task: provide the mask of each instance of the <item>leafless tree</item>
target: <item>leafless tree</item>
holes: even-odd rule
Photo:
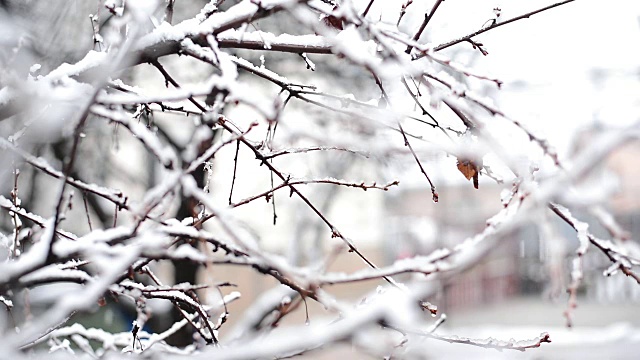
[[[439,45],[424,41],[444,1],[431,2],[418,27],[400,31],[419,1],[408,0],[389,7],[398,21],[392,24],[370,16],[376,1],[210,0],[195,14],[186,15],[179,1],[106,1],[78,10],[90,31],[55,31],[61,22],[45,22],[47,9],[32,3],[2,1],[0,96],[3,228],[1,237],[0,298],[6,309],[2,348],[7,356],[46,355],[49,349],[65,355],[116,356],[123,352],[166,359],[181,353],[204,358],[270,358],[294,356],[344,341],[375,357],[410,357],[427,348],[423,339],[505,350],[527,350],[551,341],[550,334],[532,334],[528,340],[476,339],[440,335],[437,330],[445,319],[433,302],[441,283],[471,268],[506,240],[506,234],[550,212],[575,229],[580,245],[575,251],[566,316],[569,324],[581,281],[584,254],[599,251],[609,260],[608,274],[620,272],[640,283],[636,270],[640,262],[628,249],[626,233],[598,206],[586,206],[610,231],[611,239],[600,239],[590,234],[588,224],[572,215],[569,190],[609,153],[640,135],[637,125],[594,140],[581,157],[569,163],[561,161],[551,144],[466,85],[473,80],[499,89],[503,82],[455,62],[440,50],[467,46],[485,57],[489,52],[476,36],[488,32],[506,30],[510,24],[573,2],[564,0],[505,20],[498,9],[478,30]],[[388,163],[409,162],[437,203],[440,196],[430,155],[445,154],[456,161],[458,169],[476,189],[486,180],[503,185],[502,210],[487,220],[484,230],[452,247],[379,266],[363,252],[358,235],[346,233],[328,213],[340,188],[349,187],[368,191],[385,191],[403,186],[382,169]],[[274,224],[293,214],[279,214],[279,201],[294,201],[299,217],[293,220],[288,259],[268,250],[251,227],[237,217],[236,209],[265,199],[272,206],[269,218]],[[198,269],[224,265],[246,268],[281,285],[263,293],[244,313],[235,314],[227,306],[241,297],[232,278],[204,285],[197,277]],[[109,302],[128,303],[134,319],[131,331],[116,333],[75,324],[73,316]],[[533,163],[523,164],[504,144],[500,128],[491,124],[496,119],[519,130],[548,157],[553,166],[552,176],[540,177]],[[29,311],[28,290],[59,283],[80,283],[44,309]],[[239,172],[239,162],[248,160],[268,173],[270,189],[241,198],[236,181],[252,182],[250,174]],[[310,301],[320,304],[334,321],[275,328],[292,313],[304,311]],[[328,289],[337,284],[354,284],[377,279],[379,287],[354,303],[335,296]],[[353,273],[335,273],[328,268],[338,255],[345,254],[362,265]],[[224,199],[210,195],[212,172],[232,180]],[[355,165],[369,168],[367,181],[342,180]],[[157,265],[173,263],[175,283],[164,284]],[[171,305],[170,315],[150,311],[150,304],[158,299]],[[214,157],[225,150],[234,156],[230,167],[217,166]],[[82,42],[83,54],[60,48],[76,39]],[[240,320],[221,337],[229,314]],[[203,300],[203,288],[218,296]],[[493,164],[506,170],[500,175],[491,171]],[[17,302],[24,308],[20,315],[14,309]],[[265,64],[264,53],[276,60]]]

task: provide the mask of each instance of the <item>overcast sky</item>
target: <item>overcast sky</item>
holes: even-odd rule
[[[640,119],[640,26],[640,1],[612,1],[578,0],[477,36],[475,40],[483,43],[490,55],[477,57],[470,66],[479,71],[491,74],[506,83],[495,99],[499,106],[509,114],[545,135],[557,148],[561,155],[566,155],[570,140],[576,129],[592,123],[597,120],[605,124],[617,126],[635,122]],[[441,4],[428,28],[427,41],[439,44],[479,29],[485,21],[493,17],[492,8],[502,8],[501,19],[507,19],[556,2],[547,0],[519,1],[465,1],[449,0]],[[431,9],[433,1],[414,0],[410,8],[410,19],[403,20],[400,29],[411,32],[418,28],[425,10]],[[389,11],[405,1],[375,1],[371,16],[379,16],[384,20],[394,22],[397,11]],[[456,47],[471,46],[463,42]],[[369,1],[361,0],[356,2],[365,3]]]

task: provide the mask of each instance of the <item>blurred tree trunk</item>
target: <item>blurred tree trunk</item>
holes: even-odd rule
[[[172,262],[174,269],[174,283],[178,284],[182,283],[197,284],[196,280],[199,264],[193,262],[188,260],[173,260]],[[179,347],[184,347],[194,343],[193,336],[195,330],[190,324],[182,328],[166,340],[168,344]],[[188,197],[182,194],[180,206],[175,219],[181,220],[192,217],[195,218],[198,216],[198,207],[199,203],[192,197]],[[205,163],[201,164],[192,174],[199,188],[204,188],[206,182],[207,172],[205,169]],[[179,321],[184,318],[178,308],[174,306],[171,311],[171,324]],[[216,133],[214,132],[211,139],[199,144],[198,156],[202,155],[214,140]],[[198,243],[192,242],[180,242],[175,246],[179,246],[186,243],[194,247],[198,247]],[[193,292],[189,295],[196,298],[197,294]]]

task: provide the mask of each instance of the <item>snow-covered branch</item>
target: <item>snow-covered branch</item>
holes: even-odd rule
[[[556,339],[552,333],[536,331],[517,340],[504,340],[501,333],[481,338],[450,335],[444,320],[455,315],[456,301],[465,302],[466,287],[515,294],[524,261],[498,261],[537,248],[536,263],[542,262],[568,292],[567,325],[579,316],[573,313],[593,268],[608,277],[620,272],[639,285],[640,252],[632,231],[619,219],[604,190],[589,188],[588,179],[601,173],[609,158],[640,139],[639,124],[596,134],[580,143],[581,152],[571,158],[527,120],[512,114],[494,94],[514,84],[485,70],[493,59],[477,35],[507,31],[507,26],[574,1],[560,1],[504,19],[498,7],[490,20],[472,15],[481,28],[455,39],[448,24],[460,24],[444,1],[212,0],[201,8],[189,2],[107,0],[96,6],[68,11],[82,13],[82,24],[51,8],[31,18],[0,1],[0,41],[8,50],[0,49],[0,252],[0,300],[8,316],[0,316],[5,335],[1,347],[8,357],[28,350],[29,357],[119,357],[171,359],[178,356],[245,359],[290,357],[324,350],[342,342],[369,356],[389,358],[411,357],[430,341],[498,350],[532,351]],[[551,229],[550,213],[577,232],[569,271],[563,255],[544,260],[543,245],[529,246],[529,240],[560,247],[553,239],[532,239],[527,228],[541,219]],[[88,328],[77,321],[87,313],[117,321]],[[88,14],[92,31],[80,32]],[[73,53],[62,45],[79,44]],[[601,236],[594,222],[609,232]],[[456,44],[470,43],[475,51]]]

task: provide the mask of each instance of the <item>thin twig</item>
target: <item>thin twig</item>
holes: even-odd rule
[[[288,185],[292,193],[297,195],[329,228],[333,237],[340,238],[348,247],[350,252],[354,253],[369,266],[372,268],[377,268],[375,264],[368,259],[355,245],[351,240],[342,235],[338,229],[327,219],[325,215],[314,206],[307,197],[302,194],[294,185]],[[282,181],[287,182],[288,178],[281,172],[273,166],[253,144],[243,137],[240,137],[240,141],[252,151],[257,159],[263,164],[267,166],[271,172],[275,173]],[[237,130],[231,127],[226,118],[221,114],[218,119],[218,124],[232,134],[236,134]],[[200,105],[191,95],[188,100],[198,107],[201,111],[206,112],[206,108]],[[385,281],[397,286],[391,278],[384,277]],[[169,76],[168,79],[176,86],[180,86]],[[206,62],[210,62],[207,58]]]
[[[165,21],[170,24],[172,23],[173,16],[174,12],[174,8],[175,0],[168,0],[168,2],[165,13]]]
[[[22,159],[35,168],[57,179],[63,179],[72,186],[84,192],[88,192],[105,199],[125,209],[128,209],[127,198],[121,191],[110,189],[87,183],[72,177],[65,177],[63,173],[56,170],[43,159],[42,158],[38,158],[16,147],[4,139],[0,138],[0,148],[7,149],[20,156]]]
[[[272,194],[266,198],[269,199],[270,196],[270,198],[272,206],[273,218],[273,223],[274,227],[276,225],[277,217],[276,207],[275,198],[275,194]],[[274,177],[273,172],[270,172],[270,180],[271,186],[273,189],[274,183]],[[266,160],[273,162],[272,158],[271,160]]]
[[[542,333],[537,337],[533,339],[517,341],[513,340],[505,341],[492,338],[482,339],[473,339],[464,337],[439,335],[419,330],[395,329],[403,333],[408,333],[450,343],[470,345],[473,346],[490,349],[495,349],[500,351],[505,350],[512,350],[524,352],[525,350],[539,347],[544,343],[551,343],[550,335],[546,332]]]
[[[83,193],[82,195],[85,211],[87,218],[88,226],[90,231],[93,231],[90,214],[89,211],[87,200],[87,194],[85,194]]]
[[[294,185],[321,184],[329,184],[348,187],[359,188],[365,191],[368,189],[377,189],[385,191],[388,191],[390,187],[398,185],[399,181],[394,181],[382,186],[377,185],[375,182],[370,185],[366,185],[364,182],[360,183],[355,183],[332,179],[315,179],[313,180],[288,180],[281,184],[276,186],[272,186],[272,188],[262,193],[250,197],[233,204],[229,204],[233,207],[239,207],[262,197],[268,196],[278,190],[284,188]]]
[[[399,17],[397,21],[396,26],[400,26],[399,25],[402,19],[406,13],[407,12],[407,8],[413,3],[413,0],[408,0],[402,5]]]
[[[232,195],[234,188],[236,177],[237,168],[238,160],[238,156],[240,144],[240,141],[236,141],[236,149],[235,153],[234,160],[233,174],[231,187],[228,202],[230,206],[232,203]]]
[[[318,151],[329,151],[331,150],[342,151],[354,154],[360,155],[366,158],[370,157],[369,153],[354,150],[343,147],[325,146],[315,146],[313,147],[300,148],[286,149],[277,151],[264,155],[265,159],[272,159],[283,155],[304,153]]]
[[[370,10],[375,0],[370,0],[370,1],[367,6],[360,17],[365,18]]]
[[[537,10],[526,13],[501,22],[497,22],[488,27],[483,28],[477,31],[454,40],[444,43],[433,48],[434,51],[439,51],[462,42],[464,42],[476,36],[507,24],[520,20],[550,9],[575,1],[576,0],[566,0],[542,8]],[[423,54],[417,54],[414,58],[414,60],[426,56]]]
[[[432,193],[432,197],[433,201],[437,203],[439,199],[439,196],[435,187],[433,183],[425,170],[416,154],[411,145],[408,139],[400,122],[398,122],[398,126],[401,133],[403,137],[405,146],[407,146],[410,150],[419,167],[421,171],[425,176],[430,185],[430,188]]]
[[[436,11],[440,5],[444,0],[437,0],[434,4],[432,8],[429,13],[425,13],[424,19],[419,29],[416,33],[413,38],[414,41],[418,41],[420,37],[428,24],[433,17]],[[414,46],[409,45],[405,51],[405,53],[409,54]]]
[[[94,90],[91,98],[85,105],[79,121],[75,128],[74,133],[72,147],[69,159],[65,165],[63,170],[64,178],[59,192],[53,224],[53,230],[51,233],[51,238],[44,241],[48,241],[48,247],[46,263],[52,263],[55,257],[53,252],[53,248],[56,238],[56,229],[61,216],[64,204],[63,201],[66,187],[68,183],[77,155],[82,131],[90,113],[91,104],[93,104],[100,90]]]

